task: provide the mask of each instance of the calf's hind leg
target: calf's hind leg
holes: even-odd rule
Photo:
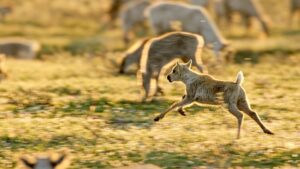
[[[274,133],[267,128],[262,122],[258,114],[252,110],[247,100],[248,99],[243,99],[238,101],[238,108],[242,111],[246,113],[248,115],[260,126],[264,133],[273,135]]]
[[[237,139],[238,139],[240,138],[241,128],[243,120],[243,115],[238,109],[235,104],[229,103],[228,108],[229,112],[235,116],[237,118],[238,122],[238,126]]]

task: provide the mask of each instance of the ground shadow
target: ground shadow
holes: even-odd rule
[[[281,32],[283,35],[289,36],[293,36],[300,35],[300,29],[288,29]]]
[[[85,138],[72,135],[60,135],[58,136],[54,136],[49,140],[44,140],[40,138],[33,138],[13,137],[4,136],[0,137],[1,144],[0,148],[4,149],[8,149],[16,151],[24,149],[29,149],[39,151],[42,149],[53,148],[59,148],[63,146],[65,147],[67,144],[67,147],[75,149],[78,144],[91,145],[96,145],[96,143],[94,139],[87,139]]]
[[[83,166],[86,168],[92,168],[99,169],[103,169],[106,168],[104,169],[112,168],[105,165],[100,161],[96,160],[97,161],[88,161],[78,160],[78,162],[77,163],[72,165],[72,166],[80,168]]]
[[[294,149],[286,151],[278,152],[273,152],[272,154],[268,154],[267,150],[254,150],[247,152],[240,153],[239,151],[232,150],[235,148],[227,148],[235,145],[230,144],[228,145],[224,145],[224,147],[227,147],[222,154],[216,154],[213,152],[219,150],[209,150],[204,152],[200,152],[197,156],[192,158],[187,156],[183,154],[171,152],[161,151],[154,151],[147,154],[145,158],[144,162],[154,164],[167,169],[175,169],[182,168],[191,169],[195,167],[223,168],[236,168],[240,167],[268,168],[274,168],[278,167],[287,166],[299,167],[300,157],[299,149]]]
[[[257,50],[245,49],[241,49],[235,52],[233,59],[234,62],[239,64],[244,63],[251,63],[255,64],[259,63],[261,58],[268,56],[273,56],[271,57],[280,60],[285,59],[291,55],[293,54],[300,53],[300,47],[299,49],[285,48],[271,48],[269,49]]]
[[[215,158],[216,163],[215,163],[218,167],[223,168],[237,167],[256,168],[273,168],[285,166],[289,166],[298,167],[300,160],[300,153],[299,148],[291,149],[281,149],[277,151],[271,150],[271,151],[267,148],[259,149],[255,149],[248,151],[242,151],[236,146],[235,142],[227,144],[223,144],[219,146],[221,153],[215,154],[214,151],[216,150],[210,150],[205,152],[198,155],[203,158],[203,161],[207,161],[206,157],[210,158]]]
[[[254,167],[257,168],[274,168],[289,165],[295,167],[299,167],[300,159],[300,149],[292,149],[292,150],[280,152],[274,152],[274,155],[270,156],[269,154],[269,156],[263,153],[259,153],[256,151],[251,151],[246,153],[241,156],[241,161],[238,163],[232,162],[232,166]]]
[[[167,109],[173,102],[169,100],[161,98],[153,100],[149,102],[132,101],[126,100],[122,100],[114,102],[106,98],[101,98],[97,99],[89,99],[78,102],[71,102],[59,110],[58,111],[64,112],[63,116],[71,115],[72,117],[76,116],[89,115],[94,118],[98,118],[105,119],[107,124],[111,127],[121,129],[125,129],[131,126],[142,128],[147,128],[151,127],[154,123],[153,118],[154,120],[155,115]],[[186,109],[189,114],[193,114],[203,110],[208,109],[214,110],[217,108],[211,107],[207,107],[194,105]]]
[[[167,169],[176,169],[180,168],[191,169],[196,166],[206,165],[205,164],[204,162],[199,160],[199,159],[194,158],[190,158],[182,154],[178,153],[162,151],[154,151],[149,153],[148,153],[145,158],[145,163],[149,163],[154,164]]]

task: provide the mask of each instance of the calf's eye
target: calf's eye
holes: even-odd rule
[[[176,73],[176,70],[174,68],[173,73]]]

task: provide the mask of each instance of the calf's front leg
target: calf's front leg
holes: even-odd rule
[[[188,99],[187,98],[186,96],[184,99],[171,105],[168,109],[159,115],[154,118],[154,121],[160,121],[158,120],[163,119],[166,114],[174,109],[178,107],[180,107],[180,108],[191,103],[192,103],[192,101]]]
[[[179,112],[182,116],[186,116],[186,113],[183,107],[179,107],[177,111],[178,111],[178,114]],[[185,99],[186,95],[184,95],[183,94],[182,99]]]

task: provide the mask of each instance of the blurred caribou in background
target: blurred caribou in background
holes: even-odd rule
[[[6,15],[7,15],[12,12],[12,7],[8,6],[0,6],[0,21],[3,21],[5,19]]]

